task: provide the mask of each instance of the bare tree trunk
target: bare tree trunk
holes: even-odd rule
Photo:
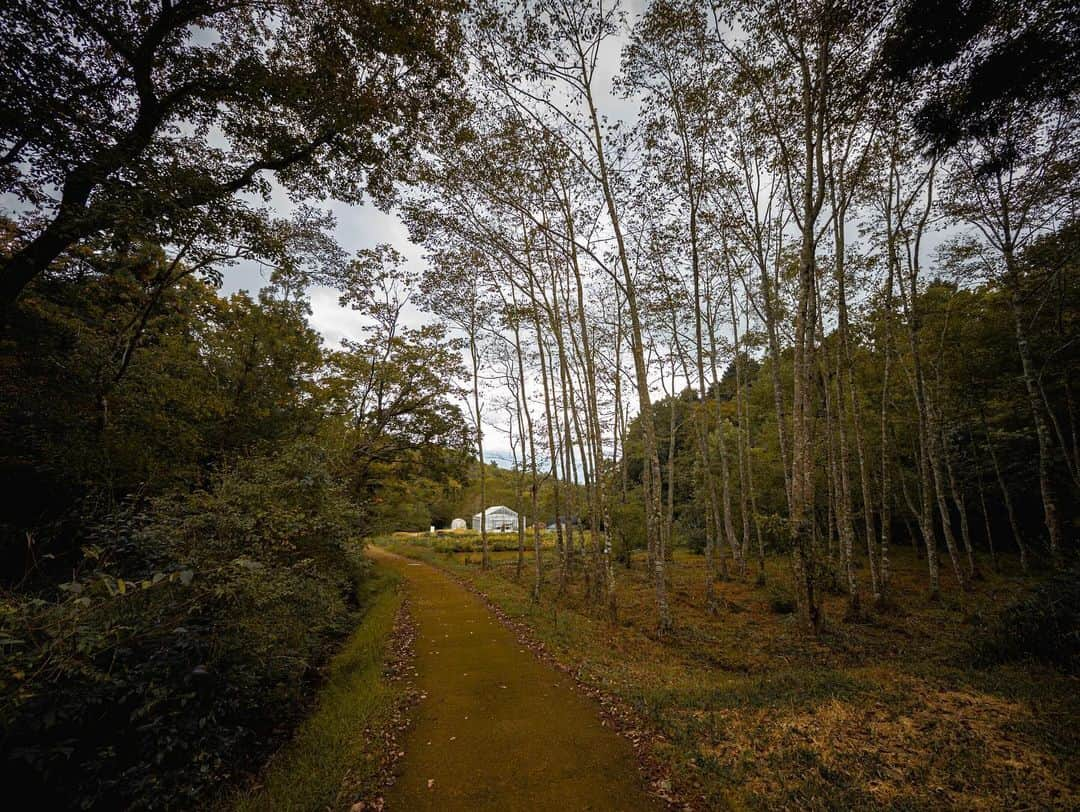
[[[515,400],[516,409],[514,419],[510,424],[510,443],[515,471],[515,494],[518,512],[517,529],[518,544],[515,571],[515,581],[520,582],[524,568],[525,528],[522,518],[523,486],[526,466],[524,439],[524,429],[521,411],[521,402],[520,393],[517,389],[518,385],[517,376],[514,376]],[[519,443],[522,449],[520,462],[518,457],[517,448],[512,437],[513,421],[518,424]]]
[[[539,481],[534,426],[528,403],[528,395],[524,372],[525,360],[517,317],[517,302],[515,297],[513,303],[515,311],[512,323],[517,364],[521,409],[528,440],[528,451],[530,463],[530,509],[533,521],[534,572],[535,576],[531,599],[538,603],[541,597],[541,589],[543,581],[542,546],[542,526],[539,509]],[[526,253],[529,254],[529,246],[526,241]],[[541,339],[538,333],[538,344]]]
[[[935,597],[940,594],[940,579],[938,566],[936,538],[933,517],[933,487],[930,456],[931,433],[929,427],[928,407],[922,366],[919,330],[920,326],[917,297],[917,265],[911,268],[911,290],[906,292],[903,275],[899,275],[900,290],[906,316],[909,347],[912,359],[912,385],[915,397],[918,422],[918,473],[920,501],[920,511],[916,514],[926,549],[930,583],[930,594]]]
[[[479,354],[476,337],[476,329],[470,330],[469,343],[473,369],[472,385],[473,402],[475,421],[475,428],[480,470],[480,522],[482,553],[482,569],[489,569],[489,559],[486,514],[487,510],[486,497],[486,467],[484,458],[483,443],[482,417],[479,398]]]
[[[717,362],[718,354],[715,330],[711,316],[706,320],[710,345],[710,361],[715,402],[717,410],[717,424],[716,431],[718,455],[721,467],[720,477],[721,483],[719,504],[722,523],[722,533],[726,540],[731,551],[735,569],[740,573],[745,574],[745,563],[742,558],[740,546],[733,526],[730,489],[730,471],[724,427],[724,421],[720,418],[721,397],[719,385],[720,380]],[[712,310],[707,304],[707,308],[710,314]],[[719,537],[721,528],[717,528]]]
[[[834,437],[837,444],[836,462],[833,486],[836,497],[838,534],[840,539],[841,559],[848,596],[848,617],[858,617],[861,613],[858,581],[853,560],[855,534],[849,472],[851,463],[843,399],[842,376],[839,366],[842,362],[837,352],[838,367],[833,378],[834,409],[830,408],[830,388],[828,364],[826,358],[822,371],[827,413],[831,422],[835,421],[835,431],[829,430],[830,440]]]
[[[600,422],[596,372],[592,342],[585,307],[584,287],[580,267],[568,190],[564,186],[562,192],[563,210],[569,236],[570,255],[576,293],[578,321],[585,381],[586,418],[593,462],[592,536],[594,545],[601,553],[609,619],[614,623],[617,619],[618,607],[608,505],[602,478],[603,466],[603,436]]]
[[[630,344],[634,362],[643,437],[646,534],[649,539],[658,539],[660,524],[660,467],[650,399],[648,372],[645,362],[642,326],[638,308],[635,282],[629,264],[619,216],[608,173],[599,118],[591,90],[591,73],[583,54],[580,67],[597,159],[601,187],[615,240],[630,321]],[[654,557],[654,578],[659,634],[666,634],[673,626],[667,598],[665,551],[661,550]]]
[[[1073,470],[1080,474],[1080,435],[1072,391],[1071,378],[1067,373],[1064,382],[1064,392],[1069,425],[1071,444],[1072,466]]]
[[[564,591],[566,581],[564,543],[562,524],[563,505],[558,472],[558,464],[559,454],[555,436],[555,418],[553,414],[551,386],[549,382],[548,369],[543,332],[535,290],[534,279],[530,270],[528,281],[530,298],[533,304],[530,309],[537,341],[538,363],[540,367],[550,462],[550,471],[555,515],[554,519],[556,538],[556,558],[559,569],[559,592]]]
[[[882,383],[880,406],[880,440],[881,448],[880,517],[879,602],[887,600],[890,575],[889,562],[892,517],[891,510],[893,496],[891,492],[890,435],[888,428],[888,409],[890,401],[890,378],[892,357],[893,305],[894,278],[899,268],[895,231],[892,220],[892,188],[886,193],[887,265],[884,304]]]
[[[800,60],[802,123],[802,210],[794,348],[794,380],[792,426],[792,488],[789,522],[792,546],[792,564],[796,598],[803,627],[814,634],[819,630],[822,622],[818,593],[818,561],[814,528],[814,406],[815,334],[818,318],[816,247],[816,223],[824,201],[824,187],[822,182],[815,183],[815,177],[824,178],[822,145],[825,132],[824,76],[828,73],[828,46],[822,31],[815,44],[814,65],[817,71],[817,83],[808,55]]]
[[[1028,570],[1028,563],[1027,548],[1018,524],[1012,500],[995,451],[984,414],[982,419],[988,450],[999,486],[1001,490],[1014,540],[1020,554],[1021,567],[1025,574]]]
[[[717,537],[716,533],[720,523],[717,505],[718,500],[713,473],[709,467],[708,436],[708,401],[702,399],[700,390],[704,382],[703,361],[704,349],[700,343],[695,346],[695,361],[699,382],[699,391],[695,396],[693,421],[695,434],[697,462],[702,474],[702,490],[705,496],[706,508],[705,532],[706,538],[704,553],[706,574],[705,587],[705,603],[707,612],[714,614],[720,609],[715,587],[717,576],[715,544]],[[692,380],[689,361],[680,341],[676,341],[686,381]],[[696,316],[699,333],[701,323],[700,312]]]
[[[799,290],[795,330],[792,454],[792,495],[789,521],[792,544],[792,565],[797,603],[803,627],[814,634],[818,631],[822,621],[817,592],[817,558],[815,552],[813,521],[812,398],[815,312],[816,308],[814,285],[815,264],[812,228],[807,224],[804,229],[799,269]],[[808,210],[811,193],[807,188],[806,195]],[[807,144],[813,141],[808,133]]]
[[[669,100],[681,147],[681,174],[688,206],[688,223],[693,295],[693,311],[695,342],[695,364],[697,387],[693,420],[699,468],[707,504],[705,559],[706,581],[706,604],[708,611],[715,612],[718,607],[714,584],[717,578],[715,541],[719,534],[719,516],[716,480],[711,464],[709,445],[709,414],[704,369],[704,345],[702,325],[702,278],[699,221],[699,210],[705,191],[707,173],[704,168],[707,150],[703,141],[693,144],[694,139],[703,137],[700,132],[692,132],[684,111],[681,96],[675,80],[668,74]],[[672,336],[680,357],[688,386],[693,379],[681,344],[672,306]],[[673,368],[672,396],[675,397]]]
[[[946,484],[944,470],[944,451],[941,445],[941,420],[936,406],[931,406],[929,411],[928,442],[934,490],[946,545],[957,581],[962,591],[968,590],[967,577],[959,558],[951,517],[946,498]]]
[[[749,404],[746,398],[742,397],[740,385],[737,389],[737,399],[741,404],[741,411],[740,420],[745,422],[746,430],[744,434],[746,475],[750,509],[755,533],[759,568],[757,580],[758,585],[764,585],[766,579],[764,546],[760,522],[758,516],[754,482],[753,478],[751,422],[749,411]],[[747,306],[744,310],[746,321],[746,328],[743,335],[749,334],[751,328],[750,319],[750,310]]]
[[[614,456],[619,460],[620,487],[620,499],[624,505],[628,498],[629,483],[628,464],[625,441],[626,419],[622,398],[622,372],[621,357],[622,335],[621,301],[616,291],[615,308],[614,379],[613,384],[615,419],[615,444]],[[626,549],[626,569],[632,568],[632,551],[628,545],[627,540],[623,534],[623,542]]]
[[[839,480],[836,446],[833,431],[833,423],[831,411],[831,397],[829,393],[827,380],[823,378],[823,392],[825,397],[826,425],[826,475],[825,479],[826,491],[826,516],[824,528],[826,563],[830,578],[834,578],[837,566],[836,561],[840,533],[839,532],[837,484]]]
[[[847,299],[845,213],[847,204],[838,204],[834,193],[834,231],[838,317],[838,328],[840,340],[839,359],[842,372],[839,377],[839,398],[843,399],[845,386],[848,400],[844,403],[850,410],[855,447],[859,471],[872,597],[875,604],[881,601],[880,577],[874,539],[873,499],[871,491],[860,404],[852,354]],[[849,458],[841,464],[849,471],[850,455],[846,436],[841,435],[842,459],[845,451]],[[841,431],[846,434],[843,417],[845,409],[838,410],[841,422]]]
[[[788,506],[790,510],[792,491],[790,455],[787,443],[787,413],[784,407],[785,397],[780,375],[781,357],[778,331],[776,323],[775,308],[770,290],[772,286],[764,266],[761,267],[761,275],[766,325],[770,356],[770,371],[777,422],[778,441]]]
[[[568,519],[570,524],[566,539],[566,569],[568,577],[572,578],[577,558],[574,537],[574,526],[580,524],[581,513],[578,507],[578,496],[579,474],[574,452],[574,441],[570,425],[570,404],[568,399],[567,384],[564,373],[562,353],[560,347],[561,337],[556,335],[556,352],[559,367],[558,376],[562,404],[561,415],[562,421],[560,429],[562,441],[564,477],[569,484],[566,502],[570,515]],[[554,369],[552,375],[554,381]]]
[[[987,506],[984,487],[982,479],[982,472],[976,459],[976,481],[984,527],[984,531],[986,538],[991,561],[992,568],[996,573],[1000,571],[995,549],[992,527]],[[974,451],[974,441],[972,437],[972,447]]]
[[[695,366],[697,378],[697,395],[695,413],[695,425],[698,455],[708,507],[708,519],[706,523],[705,567],[706,571],[706,602],[708,611],[715,612],[717,608],[715,586],[717,575],[717,551],[716,546],[719,536],[719,500],[709,447],[709,414],[704,362],[704,347],[702,317],[701,271],[696,198],[691,194],[690,219],[691,255],[691,267],[693,286],[694,325],[695,335]],[[688,172],[688,185],[692,182]]]
[[[564,437],[563,422],[560,412],[555,371],[551,347],[545,347],[547,373],[550,383],[552,410],[555,444],[553,454],[556,465],[560,467],[562,484],[564,484],[560,506],[561,512],[556,520],[558,531],[558,535],[562,542],[560,564],[560,578],[559,589],[560,595],[567,586],[572,575],[573,545],[574,482],[572,473],[568,462],[567,447],[569,441]]]
[[[1039,481],[1044,510],[1044,522],[1048,532],[1050,555],[1056,566],[1062,566],[1062,535],[1053,470],[1053,446],[1043,413],[1041,399],[1036,383],[1029,343],[1026,332],[1020,299],[1019,269],[1010,247],[1005,253],[1010,292],[1009,300],[1013,316],[1017,346],[1021,361],[1023,377],[1029,400],[1038,443],[1039,463]]]
[[[676,447],[676,435],[677,427],[675,417],[675,408],[671,409],[672,416],[669,422],[669,437],[667,463],[667,481],[666,506],[664,520],[664,540],[665,554],[670,561],[673,553],[674,498],[675,484],[674,462]]]
[[[671,377],[671,389],[669,395],[669,413],[667,455],[665,467],[666,471],[666,501],[662,531],[663,546],[669,559],[672,553],[672,541],[674,514],[674,465],[676,446],[676,399],[674,394],[676,383],[676,365],[672,358]]]
[[[745,446],[745,438],[748,428],[744,420],[742,390],[742,376],[743,372],[740,345],[739,325],[735,305],[735,292],[730,264],[726,262],[729,305],[733,335],[735,379],[736,425],[736,440],[740,512],[742,528],[741,556],[745,567],[750,555],[751,537],[751,519],[749,505],[749,485],[747,479],[747,450]]]
[[[545,283],[552,291],[555,301],[549,301],[545,292],[545,285],[538,280],[536,286],[537,300],[547,317],[549,331],[554,342],[554,357],[548,349],[548,362],[558,367],[558,374],[554,368],[549,369],[556,434],[559,444],[563,469],[563,479],[567,486],[564,503],[569,515],[564,537],[563,558],[560,574],[560,592],[565,588],[568,579],[572,577],[575,564],[574,524],[579,517],[577,506],[578,471],[574,457],[574,437],[570,428],[570,411],[572,407],[572,400],[567,379],[565,350],[555,273],[556,264],[549,249],[547,262],[550,274]],[[560,393],[562,407],[560,416],[558,406]]]
[[[1042,407],[1052,426],[1062,452],[1061,458],[1075,486],[1080,489],[1080,470],[1070,452],[1069,444],[1066,440],[1061,424],[1046,392],[1041,375],[1034,379],[1040,395]],[[1067,408],[1071,408],[1071,397],[1068,376],[1064,383],[1064,391]]]
[[[970,578],[982,578],[976,561],[975,561],[964,495],[958,484],[947,445],[946,438],[943,431],[942,442],[944,463],[951,496],[958,513],[960,522],[961,539],[967,559],[968,565],[967,573]]]

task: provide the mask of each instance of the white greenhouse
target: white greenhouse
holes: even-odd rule
[[[516,512],[506,506],[499,505],[486,508],[486,531],[491,532],[512,532],[518,529],[519,516]],[[472,530],[481,531],[481,513],[476,513],[472,520]]]
[[[465,519],[461,518],[454,518],[451,523],[451,530],[462,530],[466,528],[466,523]]]

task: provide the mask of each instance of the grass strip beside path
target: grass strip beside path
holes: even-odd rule
[[[404,688],[388,679],[384,671],[395,620],[405,596],[397,574],[378,564],[365,584],[367,608],[361,622],[329,665],[329,677],[320,691],[315,712],[300,726],[294,739],[273,758],[259,784],[236,801],[236,812],[251,810],[287,810],[348,809],[356,799],[378,792],[384,760],[384,737],[371,734],[391,725],[393,712]]]

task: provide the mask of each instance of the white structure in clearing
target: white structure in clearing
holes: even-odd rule
[[[491,532],[512,532],[518,529],[519,516],[516,512],[506,506],[499,505],[486,508],[486,531]],[[472,530],[481,531],[481,513],[476,513],[472,520]]]
[[[454,518],[451,523],[450,530],[458,530],[465,529],[467,526],[465,519],[461,518]]]

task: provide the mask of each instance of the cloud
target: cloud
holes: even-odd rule
[[[331,347],[338,347],[344,338],[357,339],[363,334],[364,320],[360,314],[350,308],[342,307],[339,303],[340,292],[327,287],[319,286],[309,289],[309,294],[312,312],[310,319],[311,326],[322,335],[324,345]]]

